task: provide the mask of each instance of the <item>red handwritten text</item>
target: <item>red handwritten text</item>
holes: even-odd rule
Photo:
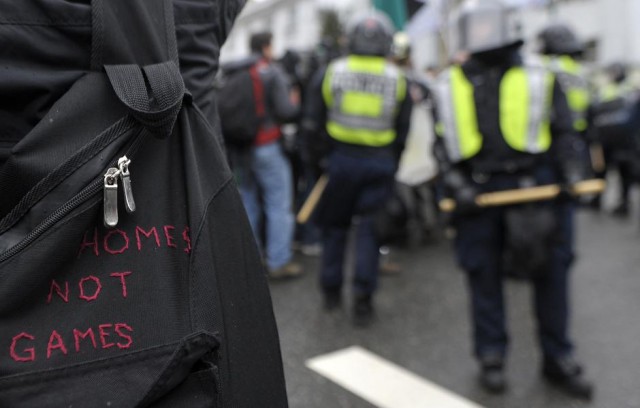
[[[57,356],[66,356],[72,351],[79,353],[87,349],[97,350],[115,347],[122,350],[130,348],[133,343],[133,328],[125,323],[109,323],[97,325],[97,330],[91,327],[84,329],[75,329],[65,337],[54,329],[47,339],[41,339],[31,334],[24,332],[20,333],[12,338],[9,353],[12,359],[17,362],[33,362],[42,354],[48,359]]]
[[[101,237],[101,232],[97,227],[92,231],[85,232],[79,247],[78,258],[85,253],[93,253],[96,257],[103,254],[112,255],[119,255],[127,252],[135,248],[139,252],[152,248],[161,248],[163,247],[175,249],[180,247],[185,253],[190,254],[191,250],[191,240],[189,227],[184,227],[181,234],[176,231],[176,227],[172,225],[166,225],[159,227],[154,226],[150,227],[136,226],[134,230],[129,232],[119,229],[109,230]],[[183,239],[181,245],[175,242],[181,238]]]

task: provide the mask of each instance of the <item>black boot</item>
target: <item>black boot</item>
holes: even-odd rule
[[[356,295],[355,300],[353,307],[353,322],[354,326],[359,327],[368,327],[372,323],[374,316],[374,312],[371,295]]]
[[[504,369],[504,359],[500,356],[488,356],[480,359],[480,385],[487,391],[494,394],[498,394],[503,393],[506,389],[506,379]]]
[[[570,395],[587,400],[591,400],[594,390],[593,384],[584,378],[582,367],[578,364],[570,357],[566,357],[559,359],[545,358],[543,364],[543,376],[552,384],[557,386]]]

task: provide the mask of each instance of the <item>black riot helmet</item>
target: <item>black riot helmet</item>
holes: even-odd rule
[[[549,26],[539,33],[538,38],[540,42],[540,53],[547,55],[573,55],[581,53],[583,50],[583,45],[578,39],[574,32],[565,24],[554,24]]]
[[[357,55],[386,56],[390,53],[393,41],[394,30],[393,25],[387,16],[378,12],[372,11],[365,14],[359,15],[349,24],[348,30],[349,52]]]

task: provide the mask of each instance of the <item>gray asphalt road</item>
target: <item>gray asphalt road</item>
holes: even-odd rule
[[[470,357],[470,338],[465,281],[453,261],[450,245],[446,240],[414,250],[398,250],[393,253],[405,268],[400,276],[382,278],[380,291],[376,299],[378,321],[369,329],[354,329],[349,322],[350,302],[348,295],[344,310],[329,314],[323,311],[317,284],[317,258],[300,257],[306,268],[306,275],[298,280],[271,284],[273,300],[280,333],[291,408],[371,408],[370,404],[305,367],[305,360],[353,345],[359,345],[427,379],[488,408],[566,408],[570,407],[627,408],[640,407],[640,228],[636,218],[622,220],[585,210],[578,215],[578,259],[573,270],[573,330],[579,359],[585,363],[589,375],[597,384],[596,398],[591,404],[584,404],[566,397],[547,385],[539,376],[539,356],[534,334],[530,288],[524,283],[509,282],[507,292],[511,347],[508,369],[510,388],[504,396],[489,396],[476,385],[476,365]]]

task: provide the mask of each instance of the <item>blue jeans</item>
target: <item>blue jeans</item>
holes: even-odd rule
[[[279,143],[274,142],[269,144],[253,148],[251,154],[249,174],[242,178],[239,188],[247,214],[257,241],[261,243],[261,222],[263,214],[265,219],[265,231],[266,245],[264,245],[266,256],[266,264],[269,269],[276,269],[291,261],[292,251],[291,247],[294,229],[294,219],[292,211],[292,177],[290,165],[285,156]]]

